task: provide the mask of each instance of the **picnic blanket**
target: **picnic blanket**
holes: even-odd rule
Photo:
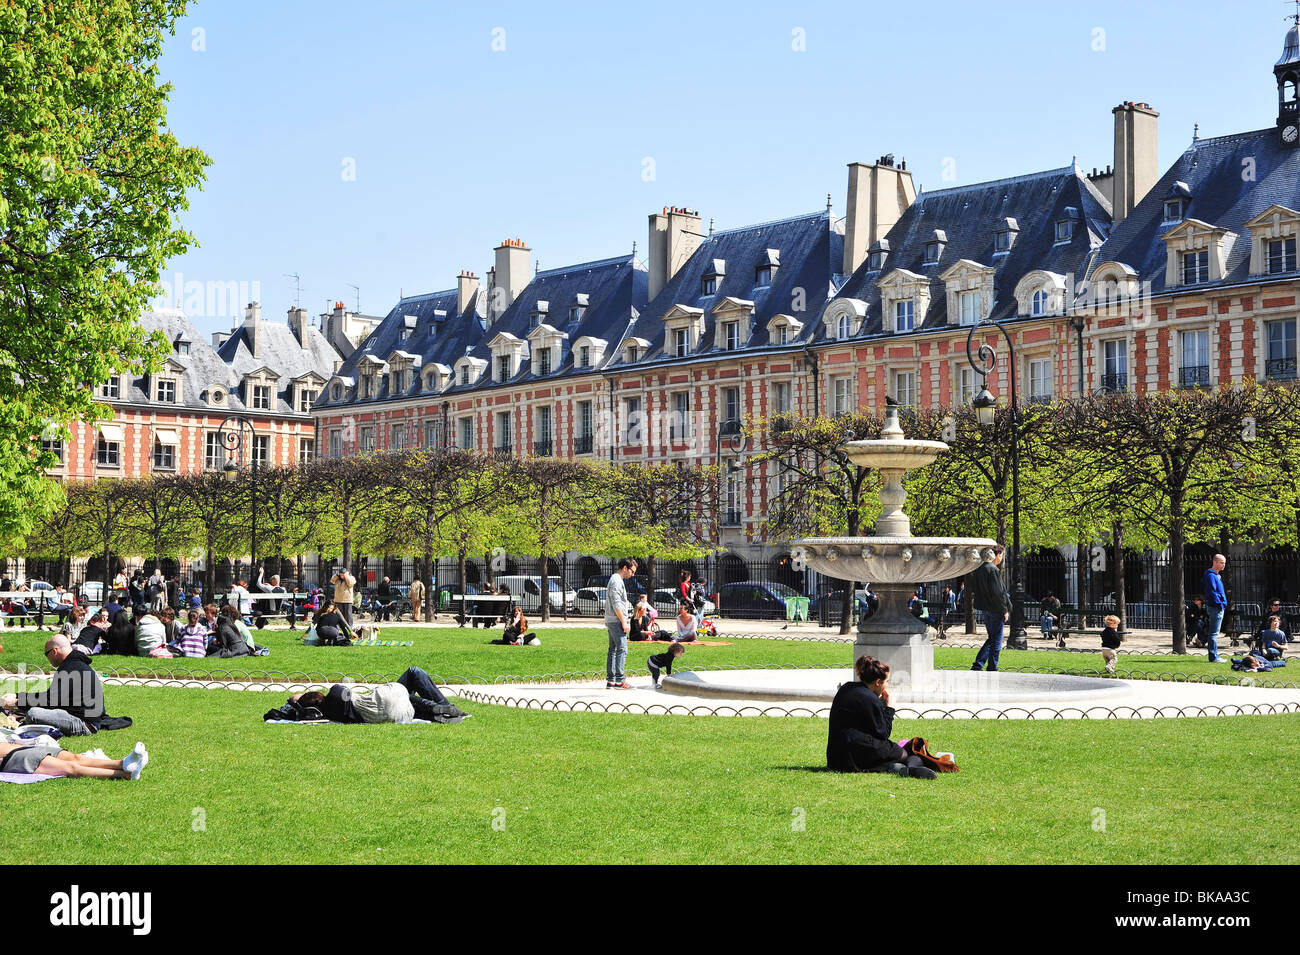
[[[401,641],[372,639],[352,641],[352,646],[376,647],[409,647],[413,646],[413,641]]]
[[[319,725],[332,723],[333,721],[325,719],[296,721],[292,720],[277,719],[275,720],[263,720],[267,725],[279,725],[283,724],[296,725]],[[412,719],[410,720],[401,721],[396,725],[425,724],[430,724],[432,721],[420,719]],[[368,725],[366,724],[346,724],[349,725]]]
[[[26,784],[42,782],[53,779],[66,778],[66,777],[42,774],[35,774],[13,773],[5,772],[0,774],[0,783]]]
[[[729,646],[733,643],[722,641],[697,640],[681,642],[684,647],[696,646]],[[629,647],[646,644],[661,644],[668,645],[680,641],[668,640],[649,639],[641,641],[629,641]]]

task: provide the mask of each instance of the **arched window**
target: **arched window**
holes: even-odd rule
[[[843,314],[838,319],[836,337],[841,340],[845,340],[851,337],[852,331],[851,315]]]
[[[1031,315],[1035,317],[1045,316],[1047,314],[1049,297],[1048,292],[1042,289],[1035,291],[1032,298]]]

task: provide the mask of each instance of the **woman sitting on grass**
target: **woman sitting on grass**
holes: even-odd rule
[[[691,642],[696,640],[699,623],[699,619],[696,615],[694,605],[683,600],[679,608],[679,612],[675,619],[676,623],[676,633],[674,639],[678,642]]]
[[[320,646],[350,646],[353,634],[333,601],[327,601],[322,609],[317,612],[313,621]]]
[[[228,604],[221,608],[218,618],[215,638],[207,654],[212,657],[225,658],[248,656],[252,655],[251,648],[253,642],[251,634],[235,606]]]
[[[149,758],[143,743],[137,742],[133,750],[120,760],[108,760],[99,749],[99,756],[78,755],[62,749],[56,744],[31,743],[27,744],[0,743],[0,772],[95,778],[110,778],[138,780]]]
[[[857,680],[841,685],[834,698],[829,716],[827,763],[828,769],[844,772],[884,772],[917,778],[936,779],[938,773],[923,765],[919,757],[910,755],[898,744],[890,740],[895,710],[891,707],[887,685],[890,675],[889,665],[865,654],[854,663]]]

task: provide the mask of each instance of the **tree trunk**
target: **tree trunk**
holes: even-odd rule
[[[1113,525],[1114,559],[1115,613],[1120,619],[1119,633],[1123,634],[1127,629],[1125,562],[1124,553],[1123,530],[1123,519],[1117,519]]]
[[[206,549],[206,553],[203,590],[205,603],[215,603],[215,577],[214,554],[213,548],[210,543]]]
[[[1170,570],[1170,611],[1173,640],[1173,653],[1178,654],[1187,654],[1186,642],[1187,637],[1185,614],[1186,597],[1185,586],[1185,531],[1182,513],[1183,497],[1181,492],[1171,492],[1170,499],[1171,515],[1169,544],[1171,549]]]
[[[461,615],[462,623],[469,623],[468,608],[466,552],[463,546],[459,551],[458,555],[459,563],[459,579],[462,599],[461,604]]]
[[[1081,610],[1087,603],[1087,576],[1089,567],[1087,544],[1079,543],[1076,548],[1076,599],[1075,606]]]

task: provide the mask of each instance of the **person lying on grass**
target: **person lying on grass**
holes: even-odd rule
[[[325,693],[314,690],[290,696],[290,704],[300,708],[316,708],[328,721],[344,723],[406,723],[418,718],[438,722],[457,722],[469,715],[450,703],[422,668],[411,667],[395,682],[368,688],[335,684]],[[281,711],[272,711],[264,717],[268,719],[283,718]]]
[[[133,750],[120,760],[111,760],[105,757],[101,749],[94,752],[98,755],[80,755],[61,749],[57,744],[35,743],[0,743],[0,772],[76,777],[125,779],[138,780],[150,757],[142,742],[137,742]]]

